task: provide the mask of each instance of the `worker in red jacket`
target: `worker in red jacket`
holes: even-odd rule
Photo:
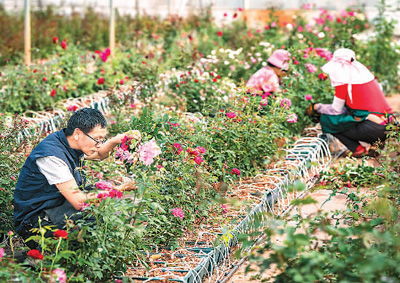
[[[331,133],[336,137],[357,157],[367,154],[368,150],[364,143],[372,144],[378,141],[383,142],[386,138],[385,132],[389,114],[394,113],[385,98],[381,87],[371,72],[361,63],[357,61],[353,50],[342,48],[335,51],[331,60],[322,67],[323,71],[328,74],[332,85],[335,89],[335,95],[332,104],[315,104],[312,109],[321,114],[321,125],[324,131]]]

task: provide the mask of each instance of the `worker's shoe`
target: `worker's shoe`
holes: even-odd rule
[[[356,148],[356,149],[352,154],[352,156],[357,158],[360,157],[361,157],[367,154],[367,152],[368,152],[366,148],[360,145]]]

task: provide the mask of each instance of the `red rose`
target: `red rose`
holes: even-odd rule
[[[318,78],[322,80],[325,80],[329,77],[324,73],[320,73],[318,76]]]
[[[50,93],[50,96],[53,97],[57,94],[57,91],[54,89],[52,89]]]
[[[69,105],[71,106],[67,106],[67,111],[75,112],[79,107],[76,105]]]
[[[231,174],[238,175],[238,177],[241,173],[241,171],[239,169],[235,168],[234,167],[231,171]]]
[[[44,256],[43,255],[40,251],[36,249],[33,249],[29,251],[28,250],[27,255],[35,259],[43,260]]]
[[[196,156],[194,159],[195,163],[199,165],[203,162],[204,162],[203,158],[199,156]]]
[[[55,237],[59,238],[68,239],[68,233],[67,231],[58,229],[59,230],[57,230],[53,233]]]
[[[102,77],[98,79],[97,82],[98,85],[103,85],[105,82],[105,78]]]
[[[66,50],[64,49],[67,49],[67,44],[66,40],[63,40],[60,44],[61,48],[62,46],[62,49]]]
[[[200,81],[198,79],[194,79],[194,82],[197,83]]]
[[[53,37],[52,40],[53,44],[57,44],[59,40],[58,37]]]
[[[222,37],[223,36],[223,32],[222,31],[218,31],[217,34],[218,37]]]
[[[125,81],[121,79],[119,82],[120,85],[124,85]]]
[[[193,148],[188,148],[186,151],[191,155],[196,156],[200,155],[198,154],[200,153],[196,150],[191,149]]]
[[[45,77],[43,77],[42,80],[44,82],[46,82],[48,79]]]

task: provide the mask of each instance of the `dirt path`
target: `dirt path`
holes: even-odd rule
[[[397,95],[394,95],[390,97],[386,97],[387,100],[390,106],[392,107],[393,111],[398,112],[400,112],[400,94],[395,94]]]
[[[338,195],[331,198],[328,202],[324,203],[330,196],[331,191],[327,190],[319,190],[308,194],[317,201],[317,203],[304,206],[301,209],[301,211],[291,211],[292,214],[300,212],[303,216],[311,215],[312,214],[316,214],[321,211],[326,212],[332,212],[336,210],[341,210],[345,209],[346,205],[346,197],[343,195]],[[237,283],[260,282],[260,279],[255,277],[258,273],[257,274],[258,267],[254,265],[250,266],[253,271],[245,274],[245,268],[250,264],[247,262],[245,262],[228,282],[233,283]],[[400,93],[387,98],[388,103],[392,108],[394,112],[400,112]],[[276,274],[276,270],[272,269],[265,272],[261,277],[266,277],[273,276],[273,274]],[[376,164],[371,163],[371,166],[375,166]],[[264,254],[267,258],[268,253]]]

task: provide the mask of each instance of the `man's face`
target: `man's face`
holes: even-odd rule
[[[78,133],[78,138],[77,143],[79,148],[85,155],[89,156],[97,152],[100,147],[102,146],[102,142],[103,142],[107,134],[107,132],[106,128],[102,128],[101,126],[96,126],[96,127],[86,134],[82,131],[80,129],[76,129],[77,135]]]

